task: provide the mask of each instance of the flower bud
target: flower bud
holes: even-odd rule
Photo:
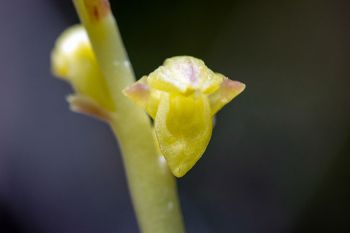
[[[77,104],[84,103],[79,106],[71,106],[72,109],[76,111],[93,115],[93,112],[106,112],[113,111],[114,107],[112,99],[109,93],[105,79],[98,65],[85,29],[80,24],[69,28],[63,32],[56,42],[55,47],[52,52],[51,56],[52,70],[53,74],[58,77],[69,82],[72,86],[75,92],[74,98],[69,98],[69,100],[74,99],[74,101],[70,101],[71,104]]]

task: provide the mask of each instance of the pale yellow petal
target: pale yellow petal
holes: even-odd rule
[[[245,89],[245,84],[242,83],[238,81],[234,81],[227,78],[224,78],[224,80],[221,84],[219,89],[215,92],[213,94],[209,95],[210,106],[211,110],[211,115],[213,116],[214,115],[225,105],[238,95]]]
[[[147,76],[145,76],[133,84],[127,87],[123,90],[123,94],[133,101],[135,103],[141,107],[154,119],[158,108],[160,97],[160,91],[152,89],[148,84],[147,81]]]
[[[150,89],[145,79],[148,78],[145,76],[139,80],[131,85],[127,87],[123,90],[123,94],[129,98],[135,103],[141,107],[145,109],[146,109],[147,103],[149,101],[150,93]]]

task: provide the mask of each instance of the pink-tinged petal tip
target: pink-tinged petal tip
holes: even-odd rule
[[[228,79],[225,79],[221,85],[224,91],[226,96],[232,96],[233,92],[235,94],[234,97],[243,92],[246,87],[246,85],[245,84],[241,82]]]
[[[143,102],[147,100],[150,93],[150,91],[148,85],[140,82],[137,82],[132,85],[128,87],[123,90],[123,94],[133,100],[138,103],[141,102]]]
[[[94,117],[103,121],[109,122],[110,121],[112,117],[110,112],[109,112],[103,108],[95,101],[89,97],[76,94],[74,95],[69,95],[67,98],[67,102],[69,103],[71,111]]]
[[[212,115],[216,114],[222,107],[228,103],[242,92],[243,92],[246,86],[245,84],[238,81],[234,81],[227,78],[225,78],[221,84],[219,89],[215,92],[213,94],[209,95],[209,99],[211,108],[211,111]]]

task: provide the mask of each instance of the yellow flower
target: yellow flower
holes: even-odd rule
[[[188,56],[180,56],[167,59],[164,64],[148,75],[143,77],[138,81],[125,89],[124,94],[144,109],[154,120],[154,125],[156,136],[161,151],[167,161],[169,168],[175,176],[181,177],[187,173],[201,157],[205,150],[209,142],[212,131],[212,119],[215,113],[245,89],[245,85],[240,82],[231,80],[219,73],[215,73],[207,67],[202,60]]]
[[[72,110],[90,115],[107,120],[108,120],[108,112],[113,111],[114,107],[112,99],[109,93],[105,79],[98,65],[85,29],[80,24],[69,28],[62,33],[56,42],[55,47],[52,52],[51,56],[52,70],[54,75],[67,81],[71,84],[75,92],[75,94],[68,97]]]

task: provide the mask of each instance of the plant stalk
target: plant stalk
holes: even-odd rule
[[[103,73],[114,102],[116,111],[113,113],[110,125],[119,143],[127,176],[128,184],[141,233],[184,233],[185,231],[178,199],[175,179],[169,170],[163,158],[160,154],[155,144],[153,137],[152,127],[149,119],[142,109],[138,107],[126,98],[122,93],[122,89],[135,81],[134,74],[126,52],[124,48],[117,24],[111,12],[108,0],[73,0],[76,9],[82,23],[87,31],[99,65]]]

